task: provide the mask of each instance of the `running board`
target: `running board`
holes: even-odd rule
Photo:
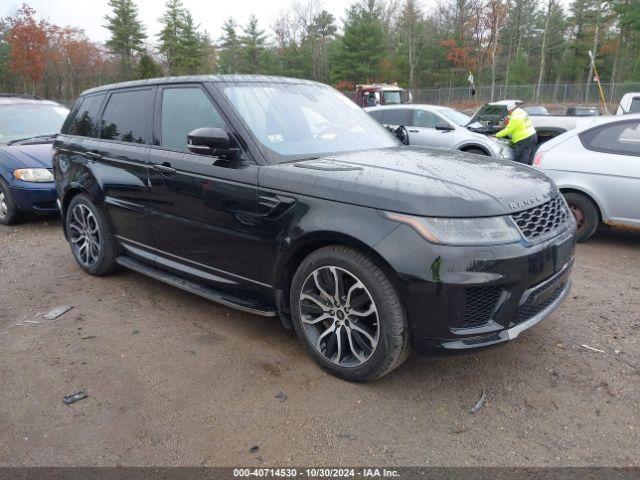
[[[262,316],[275,317],[277,312],[264,309],[257,305],[210,288],[182,278],[127,256],[117,256],[116,261],[119,265],[194,294],[223,305],[254,314]]]

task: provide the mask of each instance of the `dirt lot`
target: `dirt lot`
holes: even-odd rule
[[[578,248],[572,295],[558,312],[508,345],[469,356],[439,359],[411,358],[403,367],[373,385],[347,384],[323,373],[305,354],[295,338],[282,329],[279,321],[236,312],[128,271],[98,279],[83,274],[74,262],[57,220],[37,220],[12,228],[0,228],[0,465],[176,465],[241,466],[474,465],[615,465],[640,466],[640,235],[605,232]],[[61,304],[73,305],[73,309],[54,321],[44,321],[38,314]],[[90,397],[70,406],[63,405],[62,396],[85,389]],[[488,401],[475,416],[468,412],[485,388]]]

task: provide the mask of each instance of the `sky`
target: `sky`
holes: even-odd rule
[[[0,18],[14,14],[24,1],[34,8],[38,16],[46,18],[53,23],[60,26],[68,25],[83,28],[91,40],[102,42],[108,40],[108,31],[102,27],[105,15],[109,14],[110,10],[106,0],[2,0],[0,7]],[[258,18],[261,28],[270,31],[271,27],[278,16],[292,5],[293,0],[183,0],[183,4],[191,11],[197,23],[211,34],[213,40],[217,40],[220,34],[222,25],[226,18],[233,16],[241,25],[245,24],[250,14],[254,13]],[[154,39],[159,30],[158,20],[164,9],[164,0],[136,0],[140,18],[146,26],[149,39]],[[343,18],[344,10],[353,1],[347,0],[322,0],[323,7],[339,19]]]

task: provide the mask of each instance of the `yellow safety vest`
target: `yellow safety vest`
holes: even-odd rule
[[[524,109],[517,108],[509,115],[509,121],[506,127],[497,133],[496,137],[501,138],[506,137],[510,137],[513,143],[517,143],[537,133],[528,114]]]

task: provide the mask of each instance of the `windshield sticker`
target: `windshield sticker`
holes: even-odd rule
[[[271,143],[280,143],[284,142],[284,137],[280,134],[270,134],[269,133],[268,138]]]

